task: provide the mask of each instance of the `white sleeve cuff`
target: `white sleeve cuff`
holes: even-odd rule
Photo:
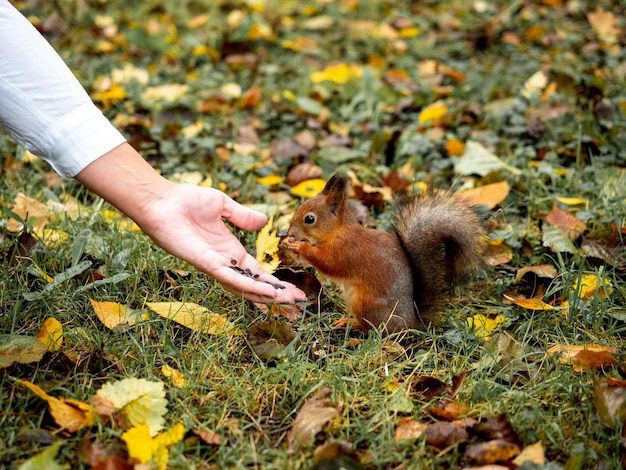
[[[96,106],[91,103],[87,103],[56,122],[41,138],[39,145],[44,151],[39,154],[62,176],[73,177],[95,160],[126,141],[125,137],[115,128]]]

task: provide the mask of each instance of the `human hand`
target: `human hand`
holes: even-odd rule
[[[159,246],[170,253],[192,264],[195,268],[212,276],[222,284],[228,291],[252,301],[266,303],[270,302],[287,303],[305,299],[306,295],[293,285],[282,281],[263,271],[259,264],[245,249],[225,224],[223,218],[245,230],[257,230],[263,227],[267,221],[266,216],[241,205],[219,190],[183,184],[172,184],[169,190],[151,200],[140,217],[135,218],[142,229]]]

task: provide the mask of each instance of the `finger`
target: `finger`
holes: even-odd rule
[[[265,303],[292,303],[298,301],[306,300],[306,294],[292,284],[285,282],[263,272],[256,278],[245,275],[233,270],[226,268],[230,272],[220,273],[216,277],[224,286],[228,290],[236,295],[242,295],[249,300],[258,301]]]
[[[225,195],[224,196],[226,199],[224,204],[224,208],[222,213],[222,217],[228,220],[240,228],[251,231],[258,230],[262,228],[267,222],[267,216],[262,213],[243,206]]]

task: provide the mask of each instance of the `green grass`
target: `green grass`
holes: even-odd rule
[[[492,269],[482,285],[451,304],[439,329],[388,339],[332,326],[346,314],[338,292],[327,282],[322,302],[294,323],[296,338],[277,354],[258,355],[252,337],[199,334],[155,315],[123,331],[108,331],[94,315],[89,299],[119,302],[139,311],[153,301],[190,301],[226,316],[246,333],[272,316],[223,291],[221,286],[153,246],[145,236],[107,218],[107,206],[71,180],[47,187],[48,166],[40,161],[23,161],[23,152],[5,135],[0,133],[0,235],[0,334],[36,335],[46,317],[59,319],[65,331],[63,348],[35,363],[14,365],[0,370],[0,467],[15,468],[45,447],[53,437],[66,441],[56,460],[73,468],[89,468],[78,452],[82,441],[89,440],[110,449],[122,449],[121,430],[103,421],[74,433],[59,432],[44,402],[13,379],[30,380],[54,396],[88,401],[105,382],[131,377],[165,382],[168,402],[167,427],[182,422],[186,429],[212,430],[223,437],[220,445],[208,445],[188,438],[170,451],[170,468],[311,468],[315,445],[336,438],[352,443],[364,468],[460,468],[465,464],[462,445],[436,452],[420,441],[394,441],[394,431],[401,416],[434,423],[427,409],[439,399],[425,400],[410,387],[414,378],[430,375],[451,385],[454,375],[467,373],[457,398],[476,419],[506,414],[525,446],[541,440],[550,468],[619,468],[622,462],[621,424],[611,428],[601,426],[594,402],[594,380],[619,376],[616,369],[578,372],[545,353],[551,345],[596,343],[617,348],[616,358],[623,361],[626,324],[613,316],[625,312],[624,257],[626,106],[623,33],[612,47],[600,44],[586,17],[598,5],[619,17],[619,2],[596,2],[571,9],[528,2],[486,4],[485,12],[472,8],[468,2],[358,2],[268,1],[260,12],[249,2],[175,2],[161,0],[134,5],[115,1],[84,4],[68,1],[18,3],[35,22],[56,16],[61,29],[50,29],[49,38],[92,94],[99,78],[128,62],[151,72],[150,86],[187,82],[190,91],[175,104],[145,102],[141,96],[146,86],[126,83],[127,99],[104,106],[110,118],[138,117],[137,124],[120,125],[134,144],[166,175],[175,179],[197,170],[244,203],[263,204],[275,191],[257,182],[257,177],[285,173],[297,160],[285,156],[266,159],[272,141],[309,130],[318,144],[309,158],[329,174],[344,164],[375,185],[391,170],[409,164],[418,179],[449,188],[507,180],[512,192],[489,216],[493,239],[503,239],[512,250],[511,260]],[[60,217],[47,226],[68,233],[66,241],[28,248],[19,259],[11,255],[16,242],[6,229],[13,200],[20,191],[44,203],[70,194],[85,206],[78,218]],[[588,203],[569,211],[587,223],[586,237],[616,247],[609,261],[551,250],[543,244],[542,227],[556,197],[581,197]],[[330,387],[341,416],[327,424],[314,443],[290,453],[285,439],[302,404],[324,386]],[[451,139],[482,141],[520,174],[498,171],[481,178],[456,175],[444,144]],[[566,115],[544,121],[540,132],[530,132],[532,116],[546,112],[539,101],[507,108],[500,100],[517,96],[528,78],[542,68],[559,87],[545,107],[568,106]],[[311,82],[310,73],[336,62],[366,64],[375,56],[383,58],[383,68],[344,85]],[[216,112],[202,113],[197,108],[227,82],[261,89],[260,103],[248,108],[232,101]],[[570,302],[568,313],[525,310],[505,302],[504,293],[543,293],[545,302]],[[572,286],[584,274],[602,272],[614,287],[608,298],[578,299]],[[351,27],[366,21],[419,28],[417,35],[398,40],[354,33]],[[498,342],[476,338],[465,319],[477,313],[505,315]],[[354,159],[339,162],[320,150],[335,126],[347,126]],[[47,283],[34,270],[35,264],[52,277],[85,260],[93,263],[88,270],[29,302],[23,295],[43,290]],[[421,108],[443,98],[450,109],[439,133],[416,125]],[[552,263],[559,275],[554,279],[513,283],[517,268]],[[463,82],[442,74],[435,85],[419,73],[418,64],[431,59],[464,74]],[[235,145],[243,125],[255,127],[261,141],[252,155],[239,154]],[[190,383],[182,389],[171,386],[160,370],[164,364],[179,369]],[[246,39],[250,25],[273,27],[274,37],[256,40]],[[93,286],[86,277],[98,270],[108,277],[124,274],[123,281]],[[309,100],[313,98],[328,108],[328,120],[315,125]],[[333,26],[320,30],[300,25],[323,14],[333,19]],[[110,17],[119,30],[109,37],[96,26],[98,15]],[[280,44],[305,37],[317,46],[301,51],[288,50]],[[411,85],[384,80],[388,70],[406,70]],[[187,139],[180,130],[201,118],[203,131]],[[252,53],[255,65],[228,63],[233,54]],[[165,270],[189,270],[178,277],[178,287],[164,281]],[[236,9],[245,15],[241,24],[228,26],[227,17]],[[203,27],[190,27],[188,21],[210,12]],[[241,234],[241,241],[253,250],[255,234]],[[520,46],[501,40],[505,32],[519,37]],[[291,197],[279,216],[291,212],[297,201]],[[82,250],[76,242],[88,232],[92,238]],[[371,211],[383,226],[388,217],[383,211]],[[448,96],[439,96],[438,86],[451,86]],[[232,150],[228,161],[218,157],[223,148]],[[103,40],[114,45],[108,53],[99,49]],[[528,32],[533,25],[545,30],[535,37]],[[196,46],[206,46],[211,52],[194,53]],[[65,356],[72,351],[79,354],[75,363]]]

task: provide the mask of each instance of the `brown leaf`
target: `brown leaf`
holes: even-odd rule
[[[101,460],[91,467],[91,470],[132,470],[138,467],[130,463],[126,460],[119,457],[113,456],[109,456]]]
[[[272,159],[294,159],[308,156],[309,151],[292,138],[279,138],[271,142],[270,147],[270,151]]]
[[[305,401],[298,413],[292,426],[287,435],[287,439],[290,451],[293,451],[301,446],[310,444],[317,433],[331,420],[338,417],[340,413],[340,406],[331,400],[332,390],[327,387],[323,387],[312,397]]]
[[[406,439],[415,439],[421,436],[424,432],[429,426],[429,425],[425,423],[421,423],[409,417],[402,417],[398,422],[394,434],[394,440],[398,441]]]
[[[619,424],[623,424],[626,420],[626,388],[623,387],[620,380],[617,386],[605,379],[597,379],[594,384],[594,403],[601,423],[607,427],[613,427]]]
[[[411,390],[421,395],[425,400],[429,400],[435,397],[443,395],[449,387],[445,382],[430,376],[416,376],[412,379]]]
[[[202,430],[191,428],[192,433],[199,437],[204,443],[211,445],[220,445],[222,441],[221,435],[211,431],[206,430]]]
[[[471,411],[471,408],[461,403],[455,402],[441,401],[437,407],[429,407],[425,410],[437,418],[446,420],[447,421],[451,421],[456,420],[465,416]]]
[[[574,240],[584,233],[587,227],[585,223],[577,218],[573,215],[559,208],[555,203],[551,212],[545,217],[545,221],[567,234],[570,239]]]
[[[469,445],[464,453],[467,459],[474,464],[481,465],[485,465],[508,461],[520,453],[521,449],[519,445],[503,439],[497,439],[489,441]]]
[[[318,465],[322,461],[336,461],[347,458],[353,460],[357,459],[358,455],[352,443],[344,440],[337,440],[333,439],[320,445],[314,451],[312,460],[314,465]]]
[[[428,426],[424,433],[426,440],[426,445],[434,447],[440,450],[466,442],[469,440],[469,434],[466,429],[447,422],[438,422]]]
[[[301,163],[291,168],[285,178],[284,183],[291,187],[293,187],[305,181],[313,179],[320,179],[323,175],[322,169],[317,165],[310,163]]]
[[[499,415],[477,423],[473,427],[473,431],[485,439],[490,440],[502,439],[515,444],[520,448],[522,447],[521,441],[507,418],[506,414],[501,414]]]
[[[584,345],[554,345],[548,349],[548,355],[559,354],[559,362],[572,365],[575,371],[580,372],[586,370],[605,367],[609,367],[615,364],[616,360],[613,354],[618,350],[614,347],[608,347],[595,344],[586,344]]]
[[[546,264],[541,265],[528,266],[518,270],[516,274],[514,282],[517,283],[521,281],[524,276],[528,273],[532,273],[541,278],[553,279],[559,274],[554,266]]]

